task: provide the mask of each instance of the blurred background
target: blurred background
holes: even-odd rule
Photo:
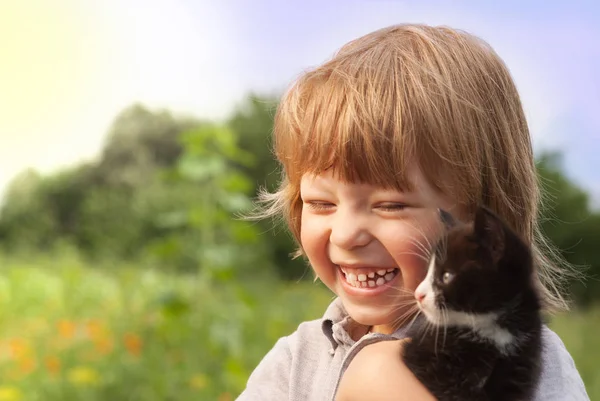
[[[382,1],[376,0],[277,2],[273,1],[111,0],[96,2],[81,0],[0,1],[0,305],[0,401],[33,400],[233,400],[244,387],[248,375],[280,336],[291,333],[302,320],[319,318],[332,297],[312,276],[304,261],[289,259],[294,245],[284,228],[271,221],[248,223],[234,217],[250,208],[258,187],[273,188],[279,176],[269,148],[273,114],[280,95],[297,75],[331,57],[344,43],[370,31],[399,22],[443,24],[464,29],[485,38],[508,64],[519,88],[532,131],[540,175],[549,195],[543,212],[545,232],[571,262],[588,268],[588,280],[568,285],[576,304],[572,313],[553,317],[548,324],[559,333],[572,355],[593,400],[600,400],[600,305],[600,251],[600,77],[600,7],[592,2],[520,1]]]

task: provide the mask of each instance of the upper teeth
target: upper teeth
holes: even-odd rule
[[[373,287],[381,285],[393,279],[395,276],[394,272],[395,268],[383,269],[378,270],[377,272],[361,273],[356,274],[351,272],[347,272],[345,268],[341,268],[346,275],[347,282],[356,287]],[[376,273],[379,277],[375,280],[367,280],[370,279],[375,279]]]

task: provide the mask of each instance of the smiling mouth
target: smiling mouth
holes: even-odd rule
[[[360,271],[359,269],[350,269],[338,266],[342,272],[346,282],[350,285],[357,288],[376,288],[383,285],[392,280],[399,274],[399,268],[393,268],[364,271]]]

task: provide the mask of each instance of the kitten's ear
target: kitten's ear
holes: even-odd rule
[[[491,255],[493,263],[496,264],[501,258],[505,250],[505,233],[504,224],[496,214],[486,207],[481,206],[478,209],[475,216],[474,225],[474,231],[476,236],[482,245]]]
[[[443,222],[446,229],[450,229],[456,225],[456,221],[452,215],[448,212],[440,208],[438,208],[438,213],[440,217],[440,220]]]

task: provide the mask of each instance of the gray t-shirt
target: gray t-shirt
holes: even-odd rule
[[[354,356],[367,345],[380,341],[406,338],[406,331],[402,328],[390,335],[376,333],[365,335],[358,342],[352,339],[353,330],[364,330],[364,326],[360,326],[349,317],[338,297],[331,303],[322,319],[302,323],[295,332],[289,336],[280,338],[259,364],[248,380],[246,388],[236,401],[333,401],[337,387],[343,373]],[[584,385],[570,355],[557,335],[545,326],[543,332],[543,364],[541,380],[534,401],[590,401]]]

